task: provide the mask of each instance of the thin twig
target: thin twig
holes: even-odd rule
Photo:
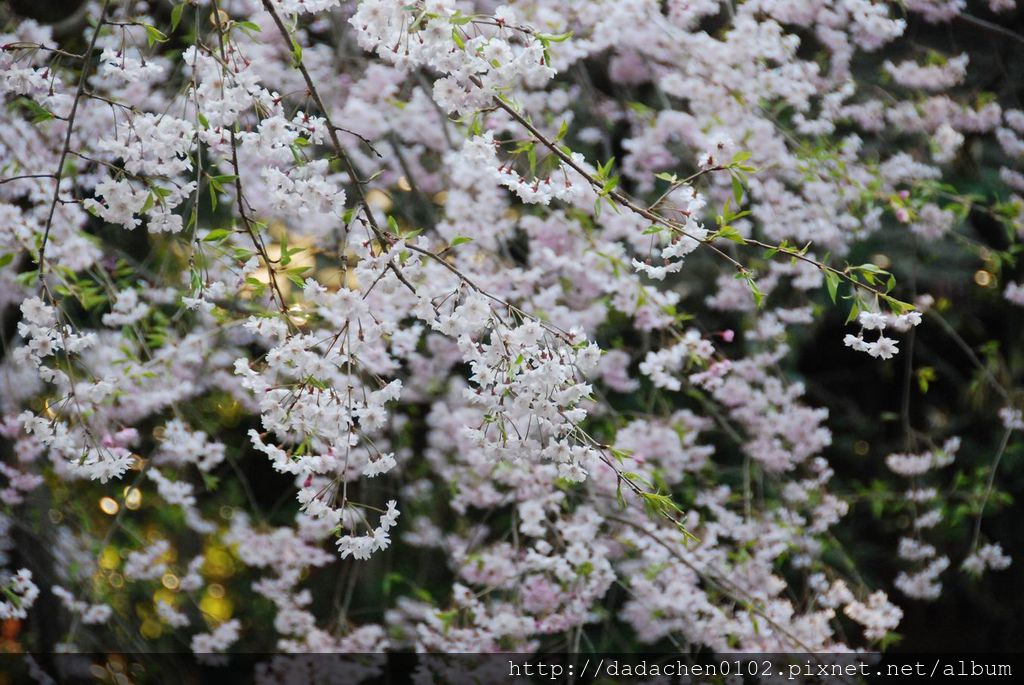
[[[39,253],[39,280],[43,280],[45,273],[45,253],[59,196],[60,186],[63,179],[65,162],[70,149],[71,138],[79,103],[84,93],[87,78],[89,71],[88,66],[94,52],[95,46],[104,23],[110,0],[104,0],[97,23],[84,57],[84,61],[76,92],[67,121],[67,130],[55,177],[55,184],[54,193],[44,230]]]

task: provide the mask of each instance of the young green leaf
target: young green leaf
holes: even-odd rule
[[[175,5],[172,9],[171,14],[171,24],[172,32],[176,31],[181,19],[186,3],[184,2]]]
[[[840,280],[840,277],[835,272],[826,270],[825,275],[826,283],[831,300],[834,304],[836,302],[837,292]]]

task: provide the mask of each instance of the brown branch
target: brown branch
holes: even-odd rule
[[[735,267],[737,271],[745,276],[750,276],[750,271],[743,264],[713,244],[714,237],[700,239],[686,231],[681,224],[651,210],[665,199],[661,197],[650,209],[643,207],[622,193],[614,189],[605,193],[603,189],[604,184],[590,173],[534,126],[532,122],[501,98],[495,97],[498,106],[525,128],[542,144],[560,159],[565,164],[579,173],[593,186],[614,201],[653,223],[667,227],[671,231],[707,246]],[[858,288],[869,291],[877,297],[887,300],[896,300],[892,296],[857,280],[844,271],[813,259],[798,251],[748,238],[742,238],[742,244],[774,250],[778,254],[798,259],[813,265],[823,271],[830,272]],[[483,86],[481,82],[473,76],[474,82],[479,86]],[[704,172],[700,172],[691,178],[699,177]]]
[[[364,215],[377,239],[381,242],[382,248],[393,243],[395,239],[388,237],[378,224],[367,199],[363,181],[359,176],[354,164],[338,138],[338,131],[342,129],[334,124],[329,111],[319,93],[306,67],[301,59],[295,59],[295,65],[303,77],[309,93],[323,116],[327,125],[329,135],[336,154],[342,162],[355,190]],[[292,42],[292,37],[270,0],[263,0],[263,5],[274,21],[282,38]],[[415,294],[417,290],[389,259],[387,266],[408,289]]]
[[[281,312],[287,324],[294,329],[298,329],[288,314],[287,304],[276,278],[276,271],[265,246],[253,226],[253,222],[246,213],[244,196],[241,178],[241,171],[237,151],[237,141],[234,130],[230,130],[231,160],[234,170],[234,182],[237,207],[244,226],[255,248],[265,263],[272,291],[277,298]],[[227,55],[224,40],[223,27],[219,22],[216,27],[222,66],[227,74]],[[213,0],[214,13],[220,12],[217,0]]]
[[[56,174],[50,173],[44,173],[40,174],[29,174],[0,179],[0,184],[3,184],[20,180],[42,178],[56,178]]]

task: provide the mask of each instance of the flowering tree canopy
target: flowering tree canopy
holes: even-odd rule
[[[1024,116],[1019,101],[1024,37],[1007,26],[1014,0],[688,0],[358,0],[87,0],[56,19],[10,4],[0,38],[0,336],[1,615],[25,648],[76,650],[104,648],[333,652],[408,649],[449,652],[652,646],[771,652],[888,647],[901,638],[904,615],[955,585],[1007,568],[1020,540],[999,538],[999,515],[1021,489],[1021,461],[1024,275],[1017,263],[1024,231]]]

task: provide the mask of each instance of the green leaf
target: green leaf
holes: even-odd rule
[[[36,124],[54,118],[54,114],[29,98],[25,97],[19,97],[14,102],[26,109],[31,115],[31,123]]]
[[[201,240],[204,242],[210,242],[221,241],[230,235],[232,231],[228,229],[221,228],[212,230]]]
[[[147,35],[147,41],[150,48],[157,42],[165,42],[169,39],[164,33],[155,27],[150,25],[144,25]]]
[[[851,310],[849,314],[845,323],[848,324],[856,320],[860,312],[860,305],[859,301],[855,299],[852,305]]]
[[[929,366],[919,368],[915,371],[917,378],[920,391],[923,394],[928,392],[931,383],[937,379],[937,374],[934,368]]]
[[[452,28],[452,38],[455,43],[460,50],[465,50],[465,43],[461,36],[458,28]]]
[[[14,257],[14,253],[6,253],[1,255],[0,256],[0,267],[6,266],[12,262]]]
[[[555,138],[555,142],[559,141],[567,135],[568,131],[568,125],[567,121],[563,120],[560,127],[558,133]]]
[[[619,177],[613,177],[607,180],[606,180],[600,192],[601,196],[606,196],[610,194],[618,185],[619,181]]]
[[[866,273],[877,274],[885,274],[888,273],[875,264],[870,262],[868,262],[852,268]]]
[[[183,3],[175,5],[172,9],[171,14],[171,22],[172,32],[176,30],[180,22],[185,5],[184,1]]]
[[[457,236],[453,238],[450,244],[451,247],[455,247],[467,243],[474,241],[472,238],[464,236]]]
[[[762,308],[764,303],[764,296],[758,285],[752,276],[747,279],[750,290],[754,298],[755,302],[757,308]]]
[[[572,32],[570,31],[564,33],[558,34],[538,34],[538,37],[545,41],[550,42],[563,42],[567,40],[572,36]]]
[[[21,285],[26,286],[30,285],[38,276],[39,272],[37,269],[24,272],[16,276],[16,281]]]
[[[220,175],[216,176],[210,176],[209,181],[211,188],[219,192],[223,192],[223,184],[234,182],[238,177],[234,175]]]
[[[838,287],[840,280],[839,275],[832,271],[825,271],[825,275],[826,283],[831,300],[834,304],[836,301]]]
[[[746,240],[734,227],[726,225],[717,231],[713,236],[715,238],[722,238],[741,244],[745,244]]]
[[[305,288],[305,281],[304,274],[313,268],[310,266],[292,267],[286,271],[286,277],[301,288]]]
[[[732,186],[733,198],[738,208],[741,203],[744,195],[743,184],[737,176],[733,175],[731,180]]]

